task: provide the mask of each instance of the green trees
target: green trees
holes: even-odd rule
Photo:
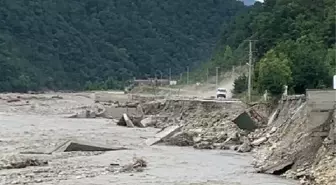
[[[227,45],[218,51],[214,57],[213,57],[209,67],[212,68],[219,67],[223,70],[228,69],[230,69],[235,62],[234,55],[233,57],[233,52],[230,46]]]
[[[278,95],[282,93],[284,85],[286,85],[290,84],[292,79],[291,75],[290,62],[288,58],[282,53],[277,54],[274,50],[270,50],[260,61],[258,64],[258,70],[259,72],[257,81],[259,86],[259,91],[269,90],[267,91],[274,95]]]
[[[158,69],[167,76],[170,66],[175,75],[185,71],[187,65],[191,69],[200,68],[193,74],[196,81],[203,81],[207,69],[214,72],[216,66],[223,70],[231,70],[233,65],[243,64],[247,63],[248,39],[258,40],[254,48],[255,64],[254,84],[261,90],[268,89],[276,94],[281,92],[281,84],[288,83],[290,89],[297,93],[303,93],[308,88],[327,88],[331,86],[331,78],[335,71],[335,0],[265,0],[264,3],[256,2],[253,6],[245,7],[242,2],[234,0],[175,1],[153,0],[125,0],[121,1],[101,0],[74,0],[70,1],[60,0],[57,4],[52,0],[28,0],[24,1],[2,0],[0,4],[0,51],[0,91],[25,91],[29,89],[68,89],[121,88],[126,81],[134,77],[153,77]],[[277,71],[273,65],[282,69]]]
[[[331,69],[330,73],[333,74],[335,74],[336,70],[336,48],[334,47],[329,49],[328,49],[326,57],[326,64],[329,64]]]
[[[332,77],[335,72],[335,1],[329,0],[314,1],[312,0],[298,0],[294,1],[280,0],[265,0],[263,4],[257,3],[253,6],[243,10],[223,29],[223,36],[220,43],[222,46],[229,45],[233,50],[234,58],[241,58],[246,61],[241,55],[247,56],[247,47],[243,40],[246,39],[254,39],[258,40],[255,46],[255,50],[254,54],[257,67],[255,71],[255,83],[261,92],[266,89],[275,94],[281,93],[283,84],[288,83],[289,89],[295,93],[305,93],[305,89],[324,88],[330,88],[332,84]],[[246,52],[236,52],[243,50]]]
[[[248,79],[246,75],[244,74],[240,76],[234,81],[234,86],[233,93],[236,94],[240,94],[246,91],[248,87]]]
[[[328,51],[321,41],[314,38],[304,37],[298,39],[293,48],[291,57],[294,62],[292,67],[293,75],[293,87],[296,93],[303,93],[307,89],[319,88],[326,87],[331,87],[332,81],[331,64],[326,59]]]
[[[179,74],[187,66],[193,67],[208,59],[217,41],[221,28],[222,23],[231,19],[239,11],[246,8],[243,3],[232,0],[219,1],[215,0],[191,1],[177,0],[173,1],[155,0],[74,0],[70,1],[60,0],[56,2],[52,0],[28,0],[24,1],[0,0],[0,58],[2,62],[0,68],[5,71],[16,71],[12,73],[6,72],[0,74],[5,80],[0,80],[0,91],[20,91],[26,89],[42,88],[53,89],[83,89],[87,86],[91,88],[120,88],[124,81],[136,77],[154,76],[156,70],[160,69],[167,76],[169,66],[175,74]]]

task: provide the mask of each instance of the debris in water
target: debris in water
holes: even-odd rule
[[[114,173],[127,173],[138,172],[142,172],[147,166],[147,162],[142,158],[140,158],[134,157],[132,163],[122,166],[121,166],[118,164],[114,163],[110,164],[109,168],[107,170]]]
[[[141,123],[142,118],[143,120],[142,116],[134,116],[130,117],[130,119],[134,125],[134,126],[142,128],[143,128],[147,127]]]
[[[158,143],[164,139],[168,138],[181,130],[182,126],[171,126],[167,127],[155,135],[154,138],[150,138],[146,140],[147,145],[150,146],[151,146]]]
[[[120,103],[119,102],[117,107],[126,108],[126,107],[131,108],[137,108],[137,107],[139,104],[139,102],[127,102],[122,104]]]
[[[96,117],[111,118],[105,115],[106,111],[106,108],[100,104],[95,104],[94,106],[88,107],[82,107],[87,109],[75,114],[68,117],[66,118],[98,118]]]
[[[79,113],[77,113],[68,117],[69,118],[96,118],[96,115],[94,111],[89,110],[85,110]]]
[[[141,125],[143,125],[145,127],[154,127],[157,121],[157,120],[154,119],[153,116],[148,116],[150,117],[145,118],[140,121]]]
[[[164,140],[164,142],[168,144],[168,145],[183,146],[193,146],[194,144],[193,137],[194,139],[194,134],[190,132],[178,132],[171,137]]]
[[[199,143],[198,143],[193,146],[195,149],[213,149],[216,148],[212,145],[213,144],[207,141],[203,141]]]
[[[46,160],[32,158],[24,157],[20,155],[15,155],[11,156],[7,156],[1,159],[0,162],[0,170],[7,169],[14,169],[25,168],[31,166],[44,166],[48,165],[48,161]]]
[[[17,102],[22,101],[18,98],[13,98],[15,99],[11,99],[7,100],[7,103]]]
[[[252,143],[253,146],[258,146],[262,144],[267,141],[267,137],[261,137],[261,138],[254,140]]]
[[[123,114],[123,115],[117,124],[117,125],[121,126],[134,127],[134,125],[130,118],[129,118],[127,114]]]
[[[248,138],[244,138],[243,140],[244,140],[243,144],[240,146],[239,147],[237,151],[241,153],[250,152],[252,149],[250,141],[249,142]]]
[[[122,150],[126,150],[126,148],[122,147],[113,147],[105,146],[98,144],[94,144],[87,142],[82,142],[69,140],[54,149],[51,153],[58,152],[62,152],[81,151],[109,151]]]
[[[237,125],[240,129],[252,131],[256,129],[257,127],[255,122],[254,121],[247,112],[243,112],[243,113],[238,116],[238,117],[233,120],[233,122],[237,124]]]
[[[63,97],[59,95],[55,95],[57,96],[53,96],[50,98],[55,99],[63,99]]]
[[[276,175],[280,175],[284,173],[290,169],[291,169],[291,168],[294,164],[293,160],[289,160],[282,162],[272,165],[268,166],[269,167],[264,167],[258,170],[257,172],[262,173],[272,174]]]

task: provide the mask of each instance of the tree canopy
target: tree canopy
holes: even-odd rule
[[[43,89],[72,89],[121,88],[126,81],[135,77],[153,77],[159,69],[166,77],[170,67],[175,75],[185,71],[187,66],[194,70],[194,80],[204,80],[203,74],[216,67],[230,71],[234,65],[246,65],[248,53],[248,39],[257,40],[253,46],[254,62],[253,85],[261,91],[266,89],[280,94],[280,85],[286,82],[291,92],[302,93],[308,88],[329,88],[332,84],[332,76],[335,72],[335,0],[264,0],[264,3],[256,2],[251,6],[244,6],[243,1],[231,0],[206,0],[202,1],[180,0],[173,1],[155,0],[125,0],[121,1],[107,0],[74,0],[70,1],[60,0],[29,0],[23,1],[1,0],[0,8],[0,91],[21,91]]]
[[[258,80],[260,90],[262,91],[266,90],[272,94],[274,95],[278,95],[282,93],[283,89],[284,86],[289,84],[291,81],[291,73],[290,62],[287,57],[283,54],[281,53],[277,54],[274,50],[270,50],[260,61],[258,64],[258,73],[259,71],[257,82]]]
[[[196,66],[201,62],[208,59],[219,37],[222,23],[231,19],[239,11],[246,8],[243,3],[235,0],[207,0],[201,1],[179,0],[170,1],[158,0],[73,0],[69,1],[63,0],[0,0],[0,70],[0,91],[24,91],[30,89],[53,89],[116,88],[121,87],[125,81],[135,77],[154,76],[155,71],[159,69],[167,76],[169,67],[176,74],[184,70],[186,66]]]
[[[304,93],[306,89],[323,88],[331,87],[332,83],[332,76],[335,72],[335,0],[298,0],[294,1],[290,0],[265,0],[264,3],[256,2],[254,5],[242,10],[224,26],[221,39],[217,48],[222,48],[228,46],[232,47],[236,64],[245,63],[247,59],[248,46],[246,40],[250,39],[257,40],[254,45],[255,66],[260,66],[255,68],[254,81],[255,86],[262,90],[267,89],[279,93],[278,88],[270,85],[282,82],[286,82],[292,92],[299,93]],[[278,71],[273,66],[279,67]]]

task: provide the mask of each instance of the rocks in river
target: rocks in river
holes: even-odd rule
[[[133,162],[122,166],[118,165],[120,164],[114,163],[110,164],[110,166],[106,169],[109,171],[115,173],[128,173],[137,172],[141,172],[147,167],[148,163],[142,158],[133,157]]]
[[[246,137],[244,137],[243,142],[244,143],[240,146],[239,146],[237,151],[241,153],[244,153],[249,152],[253,149],[252,148],[251,144],[248,138]]]
[[[16,154],[12,154],[14,155],[9,155],[3,156],[0,160],[0,170],[5,169],[10,169],[25,168],[31,166],[44,166],[48,165],[48,161],[44,159],[34,158],[33,157]]]

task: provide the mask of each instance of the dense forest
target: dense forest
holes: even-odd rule
[[[0,5],[0,91],[21,91],[43,89],[73,89],[120,88],[126,81],[135,77],[152,77],[156,75],[167,75],[170,67],[176,76],[190,66],[194,80],[204,80],[205,72],[219,66],[221,71],[230,70],[232,66],[245,65],[248,58],[248,39],[253,40],[254,69],[253,82],[254,89],[260,92],[267,90],[273,94],[281,93],[283,85],[288,85],[291,92],[302,93],[308,88],[329,88],[332,84],[332,77],[336,70],[335,59],[335,0],[265,0],[264,3],[256,2],[251,6],[244,6],[244,3],[251,5],[255,1],[219,0],[206,0],[202,1],[182,0],[171,1],[155,0],[125,0],[121,1],[101,0],[74,0],[70,1],[60,0],[1,0]],[[246,79],[245,75],[235,82],[241,93],[246,85]]]
[[[283,85],[288,85],[291,93],[304,93],[306,89],[325,88],[330,88],[332,85],[332,77],[335,73],[336,69],[335,60],[335,0],[265,0],[264,3],[257,2],[252,6],[239,12],[237,16],[223,26],[222,35],[216,50],[212,58],[198,73],[207,68],[213,68],[216,66],[229,70],[232,65],[245,65],[248,58],[248,44],[247,40],[256,40],[253,43],[253,50],[254,60],[253,67],[254,71],[253,80],[254,89],[261,93],[267,90],[275,95],[280,94],[283,90]],[[240,88],[239,92],[242,92],[241,83],[246,83],[246,77],[243,76],[237,80],[235,85]]]
[[[87,88],[120,88],[124,82],[134,77],[152,77],[157,73],[168,74],[168,68],[172,68],[174,73],[178,74],[188,66],[192,67],[209,58],[218,39],[222,28],[222,23],[230,21],[238,12],[246,8],[243,3],[235,0],[206,0],[202,1],[186,0],[167,1],[163,0],[125,0],[119,1],[109,0],[0,0],[0,91],[21,91],[43,89],[72,89],[77,90]]]

